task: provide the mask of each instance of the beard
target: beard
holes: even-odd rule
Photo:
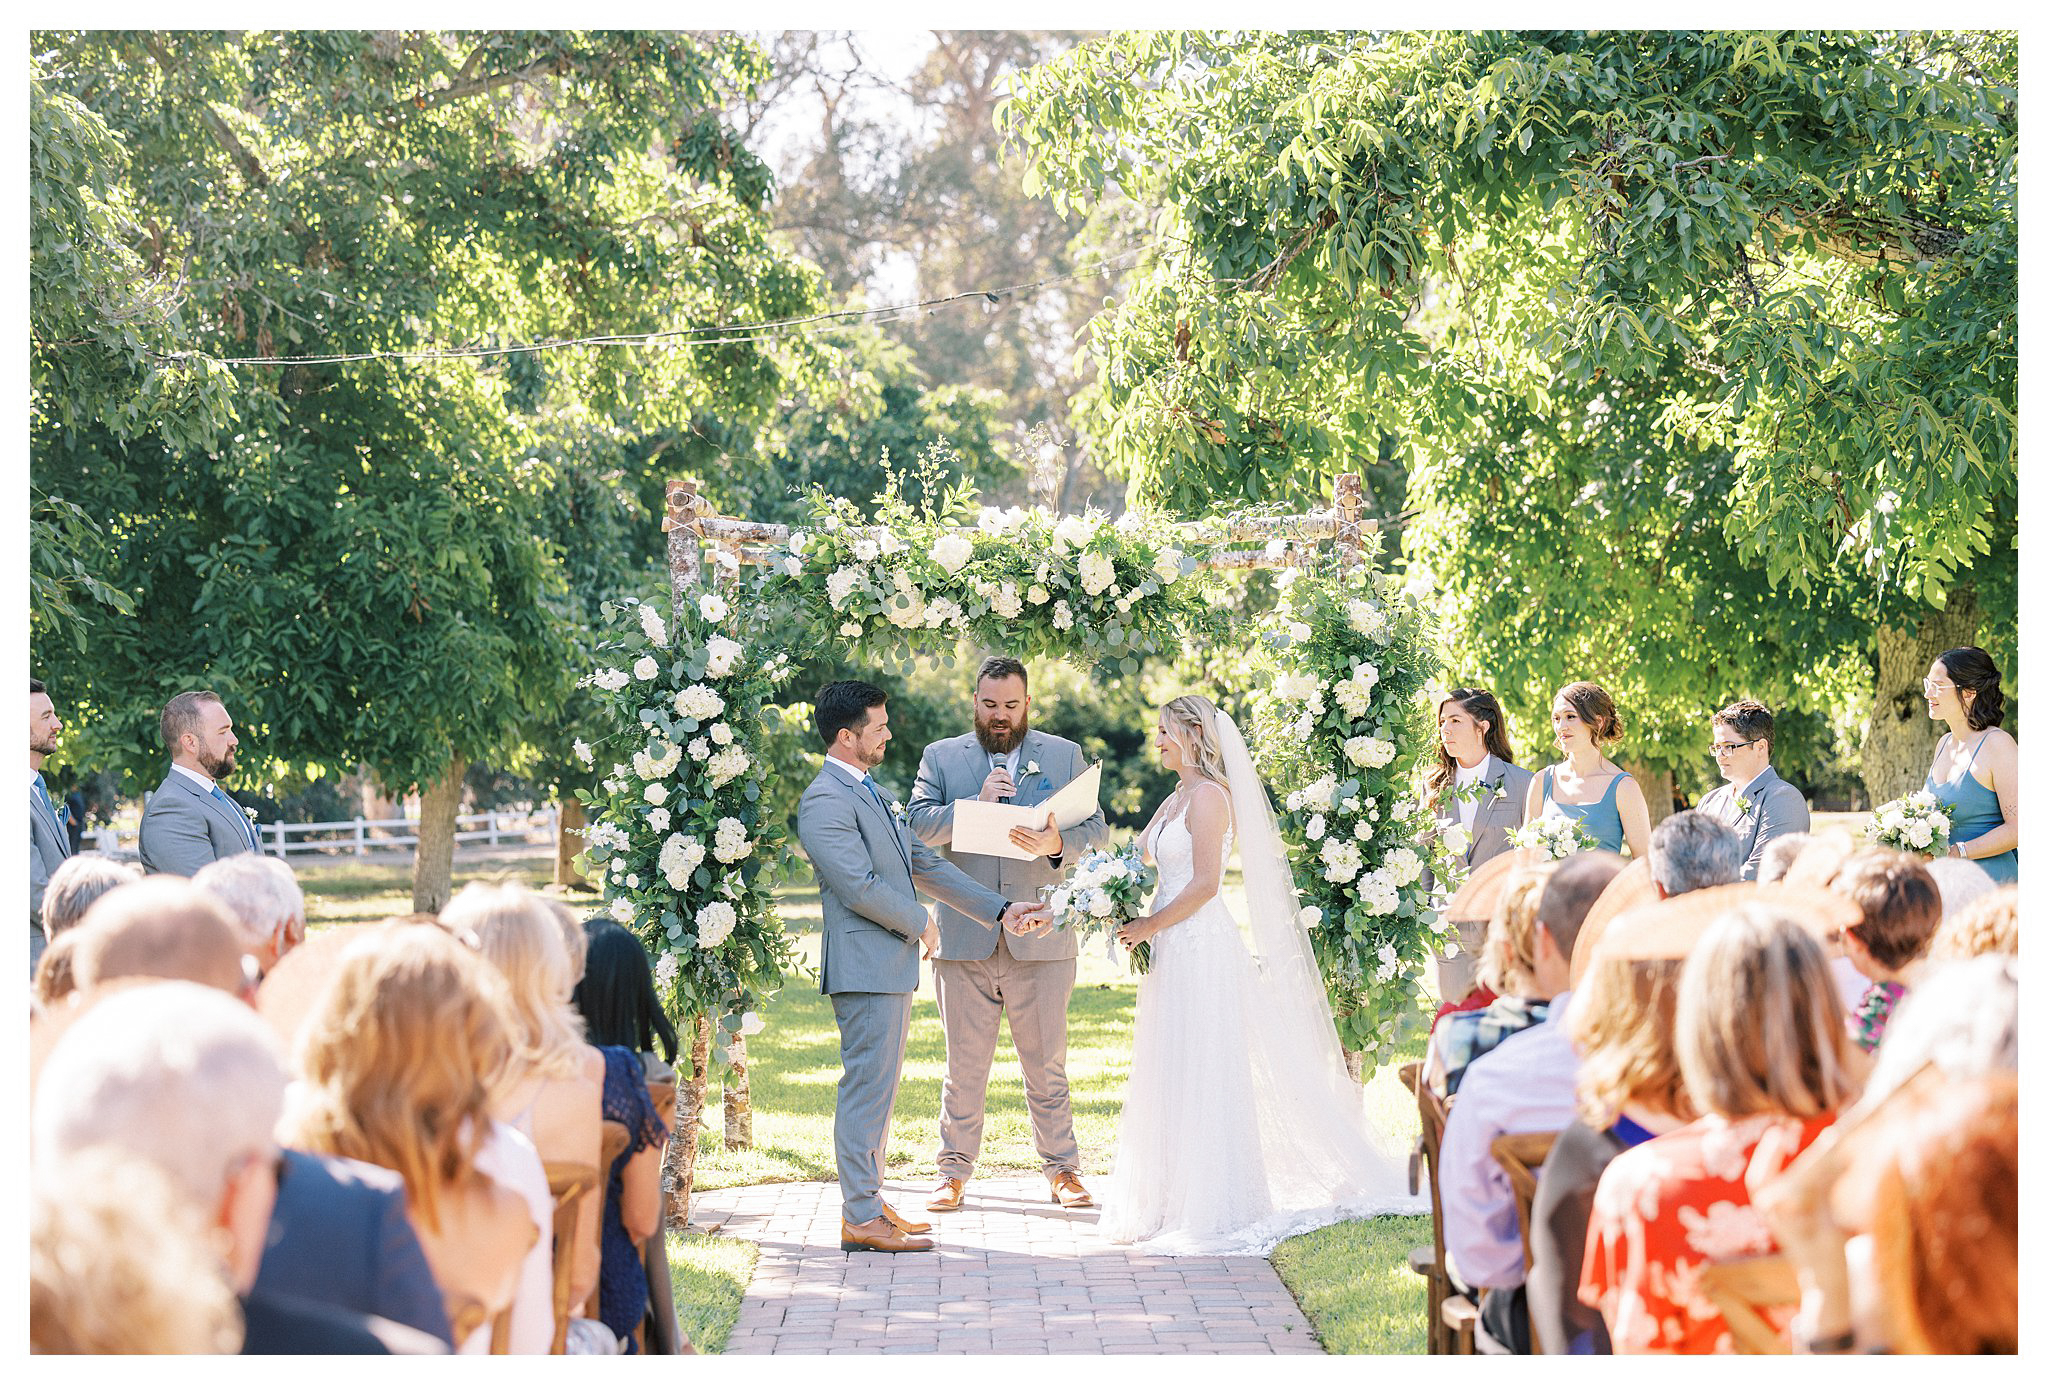
[[[32,754],[49,756],[54,753],[57,747],[56,735],[52,734],[39,740],[32,738],[30,750]]]
[[[986,720],[977,713],[975,721],[975,735],[983,749],[993,755],[1005,755],[1017,747],[1029,730],[1029,716],[1027,712],[1013,719],[1006,713]]]
[[[212,757],[201,751],[198,757],[200,768],[210,777],[219,782],[232,774],[235,768],[234,750],[229,750],[217,758]]]

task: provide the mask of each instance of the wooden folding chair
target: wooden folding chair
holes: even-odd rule
[[[630,1140],[630,1134],[623,1123],[606,1119],[602,1123],[601,1158],[598,1166],[600,1173],[591,1196],[598,1200],[600,1218],[603,1213],[602,1202],[607,1190],[611,1171]],[[599,1296],[602,1287],[594,1286],[590,1295],[577,1310],[582,1317],[595,1318],[599,1316]]]
[[[1531,1241],[1531,1212],[1540,1170],[1557,1138],[1556,1132],[1531,1132],[1500,1135],[1492,1142],[1490,1149],[1495,1160],[1507,1174],[1515,1196],[1516,1211],[1522,1246],[1525,1277],[1532,1262]],[[1542,1354],[1532,1321],[1530,1328],[1532,1354]]]
[[[1428,1343],[1432,1354],[1473,1354],[1475,1346],[1476,1305],[1466,1296],[1452,1292],[1443,1237],[1443,1213],[1438,1168],[1442,1137],[1448,1107],[1418,1071],[1410,1085],[1416,1094],[1422,1133],[1422,1150],[1430,1188],[1433,1237],[1432,1257],[1435,1271]]]
[[[1792,1348],[1786,1338],[1762,1313],[1765,1308],[1795,1308],[1802,1297],[1795,1270],[1784,1255],[1771,1255],[1740,1260],[1716,1262],[1705,1267],[1701,1277],[1701,1290],[1726,1319],[1738,1351],[1744,1354],[1789,1354]]]
[[[1411,1272],[1424,1279],[1427,1297],[1426,1317],[1428,1350],[1437,1355],[1441,1332],[1441,1306],[1449,1288],[1435,1245],[1420,1245],[1411,1250],[1407,1261]],[[1423,1138],[1419,1134],[1409,1158],[1409,1191],[1412,1196],[1421,1191],[1422,1180],[1427,1176],[1424,1166],[1426,1161]],[[1398,1070],[1400,1080],[1413,1093],[1418,1093],[1422,1079],[1421,1063],[1407,1063]]]
[[[576,1227],[583,1200],[602,1187],[598,1170],[589,1164],[549,1161],[546,1166],[550,1192],[554,1199],[553,1232],[553,1272],[552,1299],[555,1325],[550,1354],[565,1354],[569,1321],[573,1311],[569,1299],[571,1277],[574,1261]]]

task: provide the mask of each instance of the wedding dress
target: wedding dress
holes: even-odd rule
[[[1220,725],[1235,822],[1245,830],[1242,852],[1252,927],[1251,947],[1221,896],[1152,938],[1152,969],[1140,979],[1134,1042],[1113,1175],[1100,1224],[1105,1238],[1161,1255],[1263,1255],[1289,1236],[1345,1219],[1392,1212],[1422,1214],[1428,1205],[1407,1192],[1406,1155],[1383,1142],[1364,1113],[1362,1092],[1346,1070],[1320,975],[1296,912],[1291,877],[1266,798],[1234,725],[1224,716]],[[1184,810],[1154,828],[1151,850],[1159,869],[1158,902],[1170,901],[1194,879],[1195,853]],[[1234,833],[1221,846],[1227,861]]]

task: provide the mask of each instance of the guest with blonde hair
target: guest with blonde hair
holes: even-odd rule
[[[1440,1019],[1430,1038],[1424,1068],[1426,1080],[1445,1098],[1455,1095],[1468,1065],[1513,1035],[1543,1021],[1552,995],[1569,982],[1568,967],[1563,979],[1547,975],[1539,982],[1537,957],[1537,906],[1555,864],[1547,862],[1518,868],[1501,893],[1483,937],[1477,973],[1479,982],[1497,997],[1481,1009],[1449,1012]]]
[[[1774,1127],[1790,1124],[1794,1149],[1809,1145],[1856,1094],[1845,1022],[1821,948],[1791,913],[1756,903],[1731,910],[1708,927],[1684,964],[1674,1020],[1674,1046],[1686,1091],[1702,1116],[1689,1124],[1615,1156],[1601,1177],[1593,1202],[1579,1300],[1601,1312],[1616,1354],[1730,1352],[1735,1344],[1721,1311],[1699,1288],[1699,1271],[1710,1261],[1773,1253],[1771,1233],[1750,1203],[1744,1176],[1758,1142]]]
[[[523,1136],[491,1118],[513,1057],[503,981],[491,967],[438,928],[382,927],[350,944],[337,962],[332,982],[299,1035],[297,1059],[303,1089],[283,1124],[286,1142],[298,1148],[355,1159],[395,1171],[404,1179],[408,1207],[463,1352],[487,1350],[489,1333],[479,1323],[511,1305],[513,1351],[546,1353],[554,1325],[543,1229],[551,1224],[551,1203],[538,1157]],[[530,1266],[534,1250],[541,1252],[538,1294]]]
[[[1992,954],[2017,955],[2019,894],[2017,885],[2006,885],[1978,898],[1955,913],[1944,918],[1929,943],[1926,961],[1952,961]]]

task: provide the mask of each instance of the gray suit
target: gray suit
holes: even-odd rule
[[[1047,932],[1027,937],[989,933],[942,904],[938,915],[942,942],[935,964],[935,988],[947,1039],[947,1072],[942,1103],[938,1165],[941,1175],[968,1180],[980,1151],[988,1077],[1005,1012],[1022,1068],[1036,1146],[1047,1174],[1080,1168],[1066,1073],[1067,1011],[1077,969],[1078,939],[1070,932]],[[946,849],[952,840],[954,803],[976,797],[991,768],[991,757],[972,732],[927,746],[909,805],[910,827],[926,844]],[[1008,897],[1036,899],[1081,855],[1107,841],[1107,823],[1100,811],[1063,833],[1061,856],[1024,861],[944,850],[946,859]],[[1016,805],[1041,803],[1085,771],[1085,762],[1078,744],[1033,730],[1026,734],[1016,754]]]
[[[142,816],[139,833],[139,855],[145,871],[189,877],[219,858],[257,850],[252,823],[238,805],[215,798],[184,774],[173,769],[151,797]]]
[[[31,975],[47,942],[41,926],[41,910],[44,893],[50,876],[71,855],[67,833],[56,819],[33,783],[29,786],[30,856],[30,885]]]
[[[1489,755],[1481,777],[1491,790],[1479,802],[1471,827],[1472,839],[1463,857],[1469,871],[1512,849],[1507,832],[1523,825],[1528,788],[1534,777],[1532,772]],[[1477,985],[1477,959],[1486,926],[1482,921],[1457,923],[1458,957],[1436,959],[1441,996],[1448,1001],[1469,993]],[[1460,803],[1447,795],[1435,814],[1441,827],[1460,822]]]
[[[1768,766],[1738,795],[1749,800],[1750,812],[1744,813],[1737,803],[1737,786],[1725,783],[1706,794],[1696,810],[1732,828],[1740,839],[1745,858],[1739,879],[1754,882],[1758,877],[1762,854],[1771,840],[1784,835],[1810,830],[1811,820],[1808,805],[1802,794]]]
[[[903,825],[854,778],[827,762],[805,792],[798,808],[797,831],[819,885],[823,915],[820,990],[830,996],[841,1036],[841,1070],[834,1116],[835,1152],[845,1220],[858,1225],[882,1215],[882,1170],[919,972],[919,942],[928,919],[915,891],[922,889],[989,927],[997,927],[1007,900],[965,875],[907,832]]]

